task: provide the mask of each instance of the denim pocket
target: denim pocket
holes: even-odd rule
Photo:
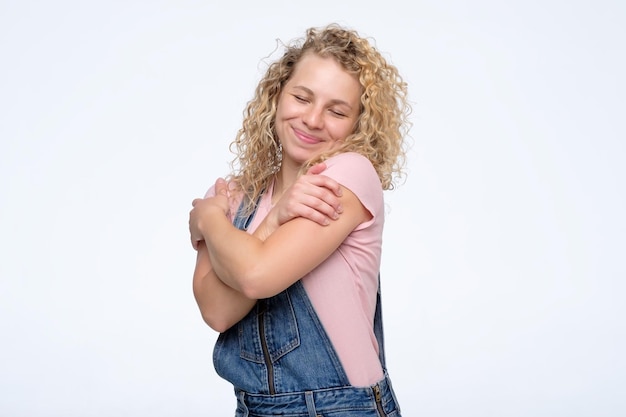
[[[276,296],[258,301],[254,310],[238,323],[238,332],[241,358],[258,363],[266,363],[266,357],[273,363],[300,345],[300,340],[296,318],[291,299],[286,290]]]

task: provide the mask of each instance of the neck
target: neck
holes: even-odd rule
[[[283,163],[278,171],[275,176],[272,197],[272,205],[279,201],[284,191],[292,185],[296,181],[300,168],[299,166],[291,166],[288,164]]]

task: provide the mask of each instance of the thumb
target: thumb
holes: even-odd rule
[[[215,194],[217,195],[221,195],[228,196],[228,186],[226,182],[223,178],[218,178],[215,184]]]
[[[307,170],[307,174],[317,175],[324,171],[327,167],[325,163],[323,162],[316,164],[311,167]]]

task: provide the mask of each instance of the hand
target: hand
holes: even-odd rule
[[[324,162],[313,166],[303,175],[298,178],[295,183],[286,190],[267,216],[273,216],[278,226],[283,224],[297,217],[303,217],[322,225],[328,225],[330,221],[338,218],[342,210],[339,198],[342,194],[340,185],[334,180],[321,174],[326,168]]]
[[[189,214],[189,226],[191,242],[194,249],[198,250],[198,242],[203,241],[204,237],[202,230],[207,214],[213,211],[227,215],[230,209],[229,198],[230,196],[227,184],[224,179],[218,178],[215,184],[215,196],[201,199],[194,199],[192,203],[192,209]]]

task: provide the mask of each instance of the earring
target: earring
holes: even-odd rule
[[[279,171],[280,167],[281,167],[283,154],[282,153],[282,145],[281,143],[277,141],[277,143],[275,147],[275,154],[273,171],[274,173],[278,171]]]

